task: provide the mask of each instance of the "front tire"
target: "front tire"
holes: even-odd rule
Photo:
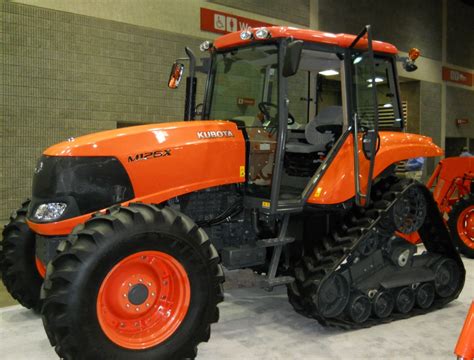
[[[171,359],[195,358],[198,344],[209,339],[211,323],[217,322],[219,314],[217,304],[223,300],[222,285],[224,278],[218,255],[204,231],[185,216],[167,207],[159,208],[155,206],[142,204],[132,204],[128,206],[112,209],[107,214],[96,216],[75,230],[59,248],[62,252],[49,264],[44,287],[43,323],[51,343],[60,357],[67,359]]]
[[[13,298],[17,300],[22,306],[39,312],[40,306],[40,289],[43,282],[43,279],[39,272],[40,264],[35,255],[35,249],[36,235],[28,226],[26,222],[26,217],[29,201],[25,201],[22,205],[20,209],[13,213],[10,218],[10,222],[4,227],[0,253],[0,267],[2,276],[2,280],[7,290]]]
[[[471,194],[461,199],[453,205],[452,209],[449,215],[448,225],[453,238],[460,252],[469,258],[474,258],[474,196]]]

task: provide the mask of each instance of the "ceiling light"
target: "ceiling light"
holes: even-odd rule
[[[362,60],[362,56],[360,56],[356,57],[353,61],[353,64],[357,64]]]
[[[375,82],[378,83],[384,82],[384,79],[380,77],[375,77]],[[372,83],[372,79],[368,79],[367,82]]]
[[[324,76],[331,76],[338,75],[339,73],[338,71],[330,69],[322,71],[321,71],[318,73]]]

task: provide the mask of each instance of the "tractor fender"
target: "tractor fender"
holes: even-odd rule
[[[332,160],[328,165],[314,188],[307,201],[311,204],[329,205],[330,204],[340,204],[353,198],[355,194],[354,157],[353,135],[351,133],[345,140],[340,149]],[[415,134],[396,132],[380,131],[380,147],[375,160],[373,178],[375,178],[391,165],[403,160],[419,157],[435,157],[443,155],[443,150],[434,143],[431,138],[424,136]],[[370,162],[365,157],[362,150],[362,134],[358,138],[359,145],[360,181],[363,193],[365,193]]]

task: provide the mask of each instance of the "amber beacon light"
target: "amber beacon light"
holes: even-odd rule
[[[411,61],[415,61],[421,54],[420,50],[417,48],[411,48],[408,53],[408,55]]]

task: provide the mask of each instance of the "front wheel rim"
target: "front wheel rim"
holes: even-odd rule
[[[474,205],[472,205],[463,210],[458,217],[457,222],[457,231],[460,238],[466,246],[474,250]]]
[[[106,336],[113,342],[122,347],[130,349],[145,349],[153,347],[163,342],[173,335],[183,321],[188,311],[191,295],[190,283],[185,269],[174,257],[159,251],[142,251],[124,258],[111,269],[101,284],[97,299],[97,314],[99,323]]]

